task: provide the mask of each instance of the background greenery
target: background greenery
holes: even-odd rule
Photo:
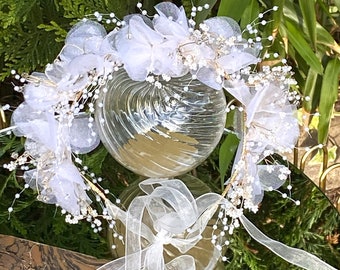
[[[334,112],[334,104],[338,96],[338,80],[340,68],[339,23],[340,0],[221,0],[199,0],[194,2],[196,6],[209,2],[211,9],[198,15],[198,21],[208,16],[220,15],[232,17],[239,22],[242,28],[255,19],[259,12],[263,12],[275,5],[281,7],[277,12],[265,14],[270,23],[259,27],[265,49],[263,53],[271,53],[278,52],[293,68],[299,86],[295,89],[305,96],[309,96],[311,101],[302,103],[302,111],[308,115],[319,112],[320,117],[317,125],[320,143],[326,143],[330,121]],[[30,0],[0,0],[0,105],[10,104],[14,107],[22,101],[21,94],[13,92],[13,80],[10,75],[11,69],[16,69],[19,73],[43,70],[46,64],[54,60],[62,47],[67,32],[77,20],[96,11],[103,13],[114,12],[121,19],[125,14],[135,12],[136,1],[122,0]],[[258,215],[250,217],[256,225],[273,238],[293,246],[305,249],[323,258],[336,267],[340,264],[340,244],[336,241],[340,222],[338,214],[319,190],[302,174],[294,168],[294,198],[300,199],[303,205],[294,208],[292,202],[281,199],[278,193],[267,194]],[[13,235],[101,257],[110,257],[105,230],[99,234],[95,234],[86,222],[76,225],[69,225],[64,222],[64,218],[54,206],[46,205],[36,201],[34,192],[26,190],[14,206],[15,211],[9,220],[7,209],[11,204],[15,194],[21,191],[23,185],[19,172],[11,173],[0,168],[0,233]],[[226,269],[293,269],[280,259],[250,239],[246,232],[241,229],[236,232],[227,255],[230,261]],[[130,183],[139,178],[116,163],[107,153],[103,147],[84,157],[84,162],[97,174],[105,178],[103,185],[117,195]],[[221,143],[207,161],[192,172],[209,185],[214,191],[219,192],[223,178],[228,172],[237,141],[231,134],[222,139]],[[9,161],[11,152],[22,149],[22,140],[9,136],[0,138],[0,165]],[[152,8],[157,1],[143,1],[144,7],[153,13]],[[175,1],[184,6],[189,13],[191,7],[191,0]],[[276,65],[279,60],[273,57],[265,60],[267,65]],[[272,41],[264,39],[271,34],[276,38]],[[305,124],[307,125],[311,118],[307,117]],[[5,117],[10,120],[10,111]]]

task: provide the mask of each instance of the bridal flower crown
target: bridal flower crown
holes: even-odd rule
[[[246,31],[256,37],[245,40],[238,24],[229,17],[212,17],[197,25],[195,21],[196,13],[209,8],[208,5],[192,7],[191,18],[187,18],[184,9],[169,2],[164,2],[155,6],[157,13],[151,17],[142,8],[142,4],[138,3],[141,14],[128,15],[120,22],[113,13],[106,15],[95,13],[92,19],[86,18],[74,25],[67,35],[64,47],[53,63],[47,65],[44,73],[34,72],[27,76],[14,75],[26,84],[14,88],[23,92],[25,101],[13,112],[11,130],[17,136],[26,137],[24,154],[12,153],[13,161],[4,166],[10,170],[22,169],[27,188],[31,187],[38,192],[38,200],[60,206],[67,222],[75,223],[83,219],[90,221],[96,231],[100,231],[104,219],[125,244],[125,256],[104,265],[101,269],[212,269],[218,260],[227,261],[222,252],[229,245],[226,236],[242,225],[252,237],[289,262],[307,269],[335,269],[305,251],[288,247],[262,234],[244,215],[245,210],[256,212],[265,191],[275,190],[298,205],[290,196],[291,185],[287,185],[287,194],[277,190],[289,179],[290,170],[282,164],[265,162],[266,158],[274,153],[283,154],[292,151],[299,133],[295,101],[299,99],[296,93],[290,91],[290,85],[294,83],[290,68],[284,63],[276,68],[265,67],[256,72],[249,67],[260,62],[261,39],[256,36],[255,23],[248,25]],[[217,91],[226,91],[240,103],[238,110],[242,115],[241,128],[238,132],[240,143],[235,159],[231,177],[226,182],[223,194],[207,193],[195,199],[182,180],[150,178],[140,183],[140,188],[146,195],[134,198],[126,212],[119,207],[119,199],[113,202],[106,197],[110,191],[101,189],[99,183],[102,179],[83,166],[79,154],[89,153],[99,145],[100,141],[96,128],[95,109],[103,104],[95,104],[100,94],[106,92],[105,83],[113,78],[116,72],[122,68],[133,81],[145,81],[161,89],[162,83],[190,74],[191,78]],[[207,265],[198,264],[198,258],[187,253],[199,243],[209,221],[217,215],[211,238],[211,259]],[[105,205],[100,213],[91,207],[90,191],[96,194],[96,199]],[[165,245],[171,245],[180,253],[170,260],[164,258]],[[114,30],[107,33],[102,23],[116,23]],[[115,226],[117,219],[125,225],[127,231],[119,232]],[[232,105],[226,108],[226,113],[236,107]],[[188,91],[190,84],[183,86],[183,91]],[[148,222],[143,221],[146,212],[149,218]],[[7,211],[13,212],[13,204]],[[258,24],[267,24],[264,19]]]

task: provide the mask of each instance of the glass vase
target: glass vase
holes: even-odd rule
[[[113,157],[121,164],[137,174],[149,177],[170,177],[182,174],[191,170],[205,160],[216,146],[220,139],[224,130],[226,114],[226,103],[224,93],[210,88],[196,80],[192,80],[191,74],[178,78],[173,78],[169,81],[159,81],[161,88],[154,83],[144,81],[140,82],[131,80],[123,69],[114,73],[113,79],[108,81],[103,87],[96,106],[96,119],[101,141]]]

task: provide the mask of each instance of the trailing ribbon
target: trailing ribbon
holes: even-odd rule
[[[336,270],[336,268],[332,267],[315,256],[305,251],[296,248],[292,248],[280,242],[274,240],[268,237],[264,234],[252,223],[244,216],[241,216],[240,219],[241,223],[252,238],[269,249],[274,253],[283,259],[290,263],[298,266],[308,270]]]
[[[111,216],[122,221],[126,227],[125,256],[108,263],[98,269],[101,270],[137,270],[141,269],[150,270],[209,270],[214,268],[220,256],[220,252],[215,246],[210,250],[203,250],[209,253],[210,262],[204,264],[191,255],[186,253],[193,249],[202,238],[202,234],[220,204],[224,204],[227,208],[232,205],[221,195],[214,193],[207,193],[195,199],[182,181],[178,180],[147,179],[138,185],[147,195],[134,198],[126,213],[108,200],[105,202]],[[289,263],[311,270],[334,270],[336,269],[307,252],[294,248],[289,247],[266,236],[242,214],[239,219],[250,236]],[[178,255],[172,253],[170,257],[176,257],[169,261],[165,261],[165,256],[169,255],[168,249],[169,245],[179,251]]]

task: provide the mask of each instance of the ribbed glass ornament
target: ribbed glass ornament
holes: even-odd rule
[[[132,81],[124,70],[120,70],[115,72],[112,80],[108,80],[102,90],[97,102],[95,119],[96,119],[100,137],[104,145],[114,158],[124,166],[137,174],[149,177],[170,177],[180,175],[194,168],[207,158],[216,146],[220,139],[224,129],[226,114],[226,103],[223,91],[217,91],[195,80],[189,75],[178,78],[173,78],[169,81],[160,81],[162,88],[157,87],[154,83]]]

